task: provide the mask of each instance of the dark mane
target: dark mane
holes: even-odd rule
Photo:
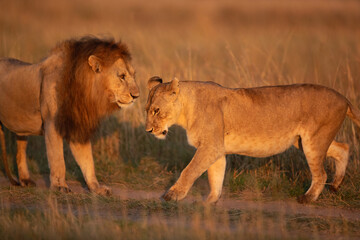
[[[105,67],[109,66],[114,63],[117,59],[122,58],[126,62],[131,61],[131,56],[126,45],[120,42],[116,42],[112,39],[101,39],[93,37],[85,37],[78,40],[68,40],[63,42],[57,46],[56,51],[65,51],[65,61],[62,72],[62,79],[57,86],[58,111],[55,120],[55,125],[58,132],[68,141],[84,143],[88,142],[99,125],[100,120],[115,109],[113,105],[109,105],[108,99],[106,94],[93,94],[94,89],[92,87],[94,73],[87,62],[90,55],[94,55],[101,60],[101,64]]]

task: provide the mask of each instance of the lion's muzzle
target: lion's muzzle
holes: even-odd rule
[[[140,96],[139,93],[140,92],[135,92],[137,93],[130,93],[131,96],[134,100]]]

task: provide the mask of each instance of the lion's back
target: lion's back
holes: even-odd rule
[[[8,58],[2,58],[0,61],[0,120],[8,129],[21,135],[36,134],[40,134],[42,122],[40,112],[40,94],[41,80],[40,67],[37,65],[33,65],[16,59]]]

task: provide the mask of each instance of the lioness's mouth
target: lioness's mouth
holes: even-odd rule
[[[157,134],[153,134],[158,138],[161,139],[165,139],[168,132],[167,130],[163,130],[163,131]]]
[[[149,130],[145,130],[150,133],[151,133],[156,137],[160,139],[165,139],[166,136],[168,132],[168,130],[164,130],[161,132],[154,132],[153,129],[153,128]]]

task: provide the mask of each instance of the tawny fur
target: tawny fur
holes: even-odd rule
[[[5,58],[0,60],[0,123],[17,135],[17,161],[20,185],[25,186],[34,184],[30,177],[26,161],[26,155],[27,135],[44,135],[50,170],[50,179],[51,187],[65,191],[69,191],[65,178],[65,166],[63,152],[63,137],[68,141],[72,152],[81,169],[89,189],[97,194],[110,194],[110,189],[105,186],[100,186],[96,178],[91,148],[90,138],[98,126],[101,119],[114,111],[130,104],[139,96],[139,90],[134,78],[134,70],[130,63],[131,57],[126,45],[120,42],[116,42],[111,39],[106,40],[93,37],[87,37],[77,40],[66,40],[53,49],[50,55],[38,64],[30,64],[14,59]],[[4,160],[6,160],[6,151],[3,147]],[[13,181],[9,170],[7,176]]]
[[[216,202],[221,194],[226,162],[225,154],[238,154],[256,157],[265,157],[281,153],[293,145],[301,147],[307,159],[312,176],[312,182],[311,186],[304,196],[299,197],[299,202],[306,202],[315,201],[323,189],[327,178],[324,170],[323,163],[326,156],[335,157],[336,169],[334,180],[331,187],[334,191],[338,188],[344,177],[349,155],[349,148],[347,144],[337,142],[333,140],[347,114],[359,126],[360,116],[359,110],[353,107],[345,97],[331,89],[320,85],[304,84],[250,88],[229,89],[211,82],[190,82],[174,80],[169,83],[163,83],[159,77],[152,77],[147,84],[150,91],[146,108],[147,114],[145,130],[164,140],[169,126],[176,124],[182,126],[186,131],[189,144],[197,148],[195,155],[178,180],[163,197],[166,200],[179,200],[184,198],[196,179],[207,169],[211,191],[207,199],[208,202]],[[302,144],[298,145],[300,139]]]

